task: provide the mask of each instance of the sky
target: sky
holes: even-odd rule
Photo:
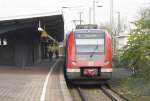
[[[93,0],[0,0],[0,19],[6,18],[7,17],[20,16],[36,14],[43,13],[59,12],[63,12],[64,16],[65,24],[65,29],[67,30],[71,30],[75,25],[76,24],[72,21],[75,20],[79,20],[79,12],[82,12],[82,17],[83,23],[89,23],[89,11],[90,7],[92,10],[93,6]],[[120,12],[121,16],[121,19],[123,19],[127,22],[131,22],[136,20],[138,18],[140,9],[143,8],[150,6],[150,0],[113,0],[114,2],[114,11],[113,16],[114,14],[114,20],[118,19],[117,18],[117,12]],[[96,2],[96,6],[104,6],[102,7],[96,7],[95,10],[96,14],[95,15],[95,22],[98,24],[102,24],[109,23],[110,21],[110,0],[95,0]],[[63,9],[64,6],[70,8]],[[80,22],[75,22],[78,23]]]

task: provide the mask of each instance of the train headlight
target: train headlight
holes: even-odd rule
[[[105,62],[105,66],[106,65],[110,64],[110,61],[109,60],[105,60],[104,64]]]

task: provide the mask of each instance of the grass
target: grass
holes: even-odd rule
[[[109,83],[111,84],[111,85],[113,89],[117,91],[119,93],[127,98],[132,101],[150,101],[150,81],[147,81],[143,78],[137,78],[132,76],[130,77],[125,77]]]

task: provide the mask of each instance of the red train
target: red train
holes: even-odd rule
[[[76,30],[69,33],[66,39],[65,56],[65,63],[64,70],[65,76],[68,81],[75,82],[87,83],[92,81],[92,83],[98,82],[98,83],[109,80],[111,78],[112,70],[112,62],[111,43],[111,39],[110,35],[106,30],[100,29],[76,29]]]

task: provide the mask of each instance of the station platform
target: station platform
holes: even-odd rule
[[[47,60],[46,60],[42,62],[33,66],[26,68],[25,69],[13,66],[0,66],[0,101],[40,101],[40,98],[43,87],[43,84],[45,80],[45,78],[49,71],[51,66],[55,61],[54,59],[52,62],[50,62]]]

